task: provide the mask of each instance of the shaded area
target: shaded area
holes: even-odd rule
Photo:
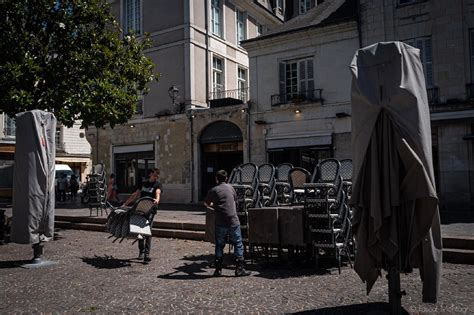
[[[17,268],[21,268],[21,266],[25,264],[29,264],[33,261],[31,259],[29,260],[23,260],[5,261],[0,261],[0,269],[6,269]]]
[[[343,306],[323,308],[322,309],[310,310],[298,312],[292,314],[305,314],[328,315],[342,315],[346,314],[359,315],[363,315],[370,314],[374,315],[379,314],[390,314],[390,305],[387,303],[366,303],[362,304],[356,304]],[[406,310],[402,308],[401,314],[410,314]]]
[[[192,263],[184,263],[184,265],[174,268],[176,270],[170,273],[158,276],[158,278],[164,279],[175,280],[192,280],[205,279],[213,277],[209,270],[211,266],[210,262],[213,261],[214,257],[213,255],[194,255],[190,256],[186,256],[181,259],[183,261],[189,261]]]
[[[126,267],[130,267],[131,265],[132,260],[126,259],[118,259],[108,255],[100,256],[95,255],[94,257],[81,257],[82,261],[96,268],[101,269],[114,269]]]

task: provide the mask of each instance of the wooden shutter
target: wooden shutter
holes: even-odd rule
[[[279,63],[279,94],[283,96],[285,93],[286,84],[285,79],[285,65],[287,65],[283,62]]]

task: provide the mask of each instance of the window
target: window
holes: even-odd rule
[[[302,14],[306,13],[308,11],[313,7],[314,7],[315,2],[314,1],[316,0],[300,0],[299,3],[299,13]]]
[[[283,10],[283,0],[276,0],[275,3],[275,12],[281,13]]]
[[[431,37],[419,37],[421,38],[416,38],[404,41],[406,43],[414,47],[420,49],[420,57],[423,67],[425,78],[427,88],[431,88],[434,86],[433,73],[432,50],[431,41]]]
[[[211,7],[211,11],[212,9],[211,15],[212,33],[217,36],[221,37],[222,35],[222,24],[221,19],[222,21],[221,10],[221,5],[220,0],[212,0]]]
[[[7,137],[15,137],[16,133],[16,123],[14,119],[9,116],[5,114],[4,115],[4,136]]]
[[[133,33],[136,34],[141,34],[141,0],[123,0],[123,7],[124,11],[123,15],[124,17],[124,25],[123,29],[125,34]]]
[[[247,70],[239,67],[238,70],[238,98],[243,101],[247,101]]]
[[[258,28],[256,30],[257,36],[261,36],[263,34],[264,30],[264,26],[261,24],[259,23],[258,22],[256,27]]]
[[[240,46],[241,41],[245,40],[247,36],[246,35],[246,17],[244,12],[237,10],[236,11],[236,24],[237,38],[237,42]]]
[[[307,59],[304,59],[291,61],[280,63],[279,71],[280,85],[280,95],[281,101],[285,101],[285,102],[300,98],[307,99],[314,99],[314,92],[315,88],[314,81],[314,67],[312,57]]]
[[[213,59],[213,67],[212,71],[213,79],[213,91],[216,97],[218,97],[218,94],[224,90],[223,79],[223,70],[224,72],[223,65],[223,60],[215,57]]]

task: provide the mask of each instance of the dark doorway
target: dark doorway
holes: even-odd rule
[[[271,163],[275,166],[282,163],[290,163],[294,166],[305,168],[307,170],[311,173],[313,172],[315,166],[322,160],[333,157],[333,153],[331,147],[303,147],[299,148],[286,148],[270,150],[268,152],[268,157],[269,163]]]
[[[146,176],[149,170],[155,168],[154,151],[145,151],[143,152],[123,153],[115,154],[115,161],[116,177],[119,193],[129,193],[134,192]]]
[[[214,176],[216,171],[222,169],[226,170],[229,174],[235,166],[243,163],[243,149],[242,134],[238,126],[232,123],[225,121],[218,121],[207,126],[202,133],[200,138],[201,148],[200,190],[200,194],[199,199],[202,200],[210,189],[215,186],[215,180]]]

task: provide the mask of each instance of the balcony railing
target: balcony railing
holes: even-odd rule
[[[14,119],[4,114],[4,137],[9,137],[7,138],[15,137],[16,133],[16,123]]]
[[[276,106],[289,103],[319,102],[323,103],[322,93],[323,89],[315,89],[313,90],[303,91],[295,93],[291,93],[272,95],[271,98],[271,106]]]
[[[470,100],[474,100],[474,83],[469,83],[471,84],[466,84],[466,89],[467,99]]]
[[[427,95],[429,104],[435,104],[439,103],[439,88],[437,87],[433,87],[431,88],[427,88]]]
[[[209,93],[209,99],[211,107],[218,107],[234,105],[245,103],[249,100],[249,88],[245,88],[241,89],[228,90],[216,91]]]

